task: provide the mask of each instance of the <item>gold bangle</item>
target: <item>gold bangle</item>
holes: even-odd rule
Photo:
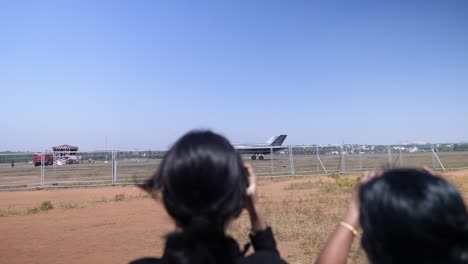
[[[340,222],[340,225],[344,227],[350,231],[355,237],[359,237],[359,232],[351,225],[345,222]]]

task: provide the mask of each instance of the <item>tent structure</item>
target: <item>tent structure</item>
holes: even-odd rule
[[[79,148],[76,146],[74,146],[65,144],[63,145],[52,147],[52,149],[54,152],[58,152],[58,156],[66,156],[75,155]]]
[[[52,147],[52,149],[54,153],[54,158],[55,162],[59,165],[68,164],[79,164],[82,157],[77,155],[78,148],[79,147],[66,144],[58,146]]]
[[[75,146],[70,146],[72,145],[63,144],[65,145],[56,146],[52,148],[54,152],[55,151],[71,151],[75,152],[78,151],[79,147]]]

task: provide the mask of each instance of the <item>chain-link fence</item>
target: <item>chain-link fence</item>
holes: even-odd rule
[[[156,171],[164,156],[164,151],[121,151],[63,152],[58,151],[38,153],[14,153],[0,154],[0,190],[86,186],[91,186],[141,183]],[[251,155],[241,155],[244,160],[252,164],[258,176],[283,176],[306,175],[319,175],[337,173],[355,173],[366,170],[378,168],[420,167],[427,166],[437,170],[460,169],[468,168],[468,151],[463,151],[455,147],[447,148],[447,143],[442,147],[430,144],[420,145],[367,145],[289,146],[282,149],[271,149],[270,153],[261,155],[261,158],[253,160]]]

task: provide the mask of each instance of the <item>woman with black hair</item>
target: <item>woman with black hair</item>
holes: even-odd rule
[[[355,189],[349,206],[342,220],[333,232],[315,263],[345,263],[354,237],[359,237],[358,228],[362,226],[362,233],[361,244],[370,262],[374,264],[391,263],[432,263],[436,264],[449,263],[468,263],[468,218],[467,209],[461,196],[454,186],[445,180],[432,174],[427,168],[422,170],[408,169],[389,170],[385,172],[373,171],[364,173],[360,183]]]
[[[137,264],[146,263],[194,264],[227,263],[286,263],[280,258],[271,229],[266,225],[263,213],[257,201],[256,180],[252,167],[248,165],[244,165],[239,155],[230,143],[223,137],[208,131],[194,131],[185,135],[177,141],[167,153],[157,172],[147,183],[147,188],[161,190],[163,202],[170,216],[175,220],[177,231],[168,235],[164,252],[162,258],[142,258],[131,263]],[[244,207],[248,211],[252,226],[250,237],[255,252],[247,257],[239,251],[239,246],[235,240],[224,233],[230,221],[238,217]]]

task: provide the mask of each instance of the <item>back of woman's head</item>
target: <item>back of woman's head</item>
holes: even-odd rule
[[[230,254],[231,245],[224,233],[224,227],[229,220],[239,215],[245,203],[247,182],[247,174],[240,157],[231,144],[223,137],[208,131],[194,131],[188,133],[178,140],[167,153],[158,171],[153,178],[154,184],[162,189],[163,201],[168,212],[175,220],[177,224],[183,231],[179,233],[174,233],[168,236],[165,255],[166,262],[175,263],[228,263],[233,262],[233,258]]]
[[[462,198],[456,188],[446,181],[425,171],[413,169],[388,170],[380,177],[376,178],[360,187],[360,220],[363,230],[362,245],[372,263],[468,263],[468,232],[467,228],[468,218],[466,207]]]

